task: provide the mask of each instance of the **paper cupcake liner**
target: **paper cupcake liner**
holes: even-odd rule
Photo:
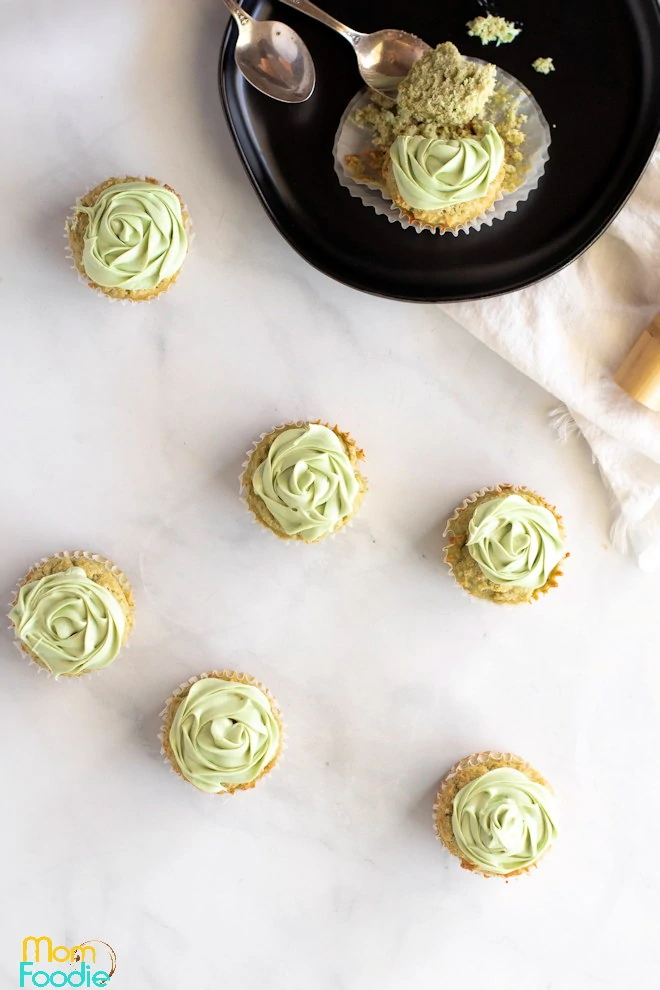
[[[525,492],[534,495],[557,519],[562,537],[566,536],[562,517],[557,510],[540,495],[527,486],[503,483],[495,486],[487,486],[471,494],[455,509],[449,518],[443,532],[443,538],[453,536],[452,523],[456,522],[461,514],[485,495],[492,493],[503,496]],[[491,602],[495,604],[513,606],[521,604],[527,604],[538,599],[549,592],[551,588],[558,587],[558,581],[564,574],[562,567],[565,560],[571,555],[567,551],[552,571],[546,584],[540,588],[534,589],[528,599],[517,602]],[[453,542],[443,548],[443,559],[448,567],[455,585],[461,592],[472,600],[485,601],[490,601],[473,594],[456,579],[450,556],[456,546]]]
[[[348,433],[339,430],[320,420],[308,421],[294,421],[280,424],[261,434],[246,452],[239,476],[239,499],[248,513],[252,522],[271,533],[278,541],[289,544],[313,545],[329,540],[334,540],[339,533],[352,527],[353,522],[360,510],[368,490],[368,480],[361,473],[357,472],[362,484],[359,501],[357,506],[349,517],[338,527],[326,536],[314,541],[307,541],[281,534],[257,517],[250,506],[248,500],[248,487],[245,483],[245,474],[251,458],[256,450],[265,438],[278,431],[285,429],[302,428],[310,424],[317,425],[322,425],[339,434],[340,438],[353,440]],[[364,460],[364,452],[355,444],[357,461]]]
[[[495,220],[502,220],[508,214],[516,211],[520,203],[524,202],[537,187],[544,172],[551,142],[551,131],[539,105],[529,90],[513,76],[496,66],[496,92],[512,97],[514,102],[507,105],[506,110],[514,105],[516,112],[526,115],[528,120],[520,126],[526,137],[520,149],[528,169],[523,182],[512,192],[501,193],[490,209],[478,217],[456,228],[431,228],[409,218],[387,198],[383,190],[378,185],[358,183],[343,167],[347,155],[360,154],[372,147],[370,129],[359,127],[349,119],[353,112],[367,105],[370,99],[368,89],[363,89],[352,99],[342,117],[336,134],[333,152],[335,171],[341,186],[356,198],[392,223],[400,223],[404,229],[411,227],[418,233],[425,231],[435,234],[451,234],[455,236],[492,225]],[[504,110],[489,106],[489,119],[496,127]],[[469,61],[482,65],[490,64],[480,59],[469,57]]]
[[[212,797],[233,795],[236,791],[252,790],[263,779],[278,769],[286,747],[287,735],[280,708],[268,688],[253,676],[227,669],[219,671],[212,671],[195,675],[179,685],[165,703],[160,715],[163,720],[158,735],[160,746],[160,752],[171,772],[201,793]],[[280,731],[279,748],[272,760],[259,774],[254,780],[244,784],[230,785],[220,791],[213,793],[202,791],[189,781],[177,766],[173,755],[169,756],[167,739],[174,712],[170,718],[172,705],[186,694],[191,686],[198,681],[212,677],[227,681],[248,684],[261,690],[267,698]]]
[[[99,295],[111,302],[126,305],[132,305],[136,303],[149,303],[156,302],[167,295],[171,288],[178,282],[192,248],[194,237],[194,232],[190,215],[186,205],[178,192],[171,187],[167,187],[174,191],[182,206],[182,212],[187,239],[187,248],[184,260],[173,281],[167,289],[148,299],[134,298],[117,298],[109,295],[88,277],[84,276],[75,263],[69,235],[70,227],[74,224],[79,213],[76,204],[72,209],[71,214],[66,218],[63,236],[65,240],[65,256],[81,284],[92,289]],[[104,180],[88,188],[78,199],[82,199],[105,181]],[[151,177],[140,176],[131,177],[131,181],[147,181]],[[165,184],[159,182],[158,184],[165,189]]]
[[[553,793],[553,788],[532,765],[515,754],[492,751],[483,751],[456,762],[441,780],[433,806],[433,826],[436,836],[449,853],[459,860],[463,868],[477,875],[489,878],[498,878],[506,881],[516,876],[522,876],[536,869],[549,850],[531,865],[507,874],[488,873],[463,859],[459,850],[451,848],[443,832],[441,817],[446,820],[447,814],[453,803],[455,795],[453,781],[457,774],[494,761],[518,770]]]
[[[21,587],[26,583],[27,576],[33,571],[49,561],[55,559],[75,559],[81,557],[104,565],[107,569],[119,583],[125,596],[129,609],[129,616],[124,640],[121,649],[126,650],[130,648],[129,639],[134,627],[135,605],[132,587],[128,578],[120,568],[110,560],[102,555],[80,550],[62,551],[41,558],[30,567],[23,578],[19,580],[15,586],[13,597],[8,606],[11,611],[16,604]],[[47,677],[59,682],[60,680],[77,681],[84,677],[102,673],[106,668],[82,671],[77,674],[61,674],[57,677],[36,657],[32,653],[16,633],[15,625],[11,621],[9,628],[14,637],[14,645],[22,656],[26,657],[31,664],[40,672],[44,672]]]

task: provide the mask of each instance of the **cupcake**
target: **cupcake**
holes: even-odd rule
[[[490,122],[478,125],[474,124],[469,135],[450,138],[426,138],[414,135],[398,137],[390,148],[383,169],[385,189],[390,198],[406,217],[427,227],[453,229],[465,224],[486,212],[500,194],[505,178],[504,145],[495,127]]]
[[[177,279],[188,251],[190,218],[179,196],[171,187],[162,185],[152,178],[141,179],[128,177],[109,179],[78,200],[71,218],[67,219],[66,232],[76,269],[89,286],[111,298],[135,301],[148,301],[166,292]]]
[[[522,604],[535,599],[557,585],[557,580],[562,574],[561,563],[568,555],[565,549],[563,521],[555,509],[540,496],[524,487],[502,485],[475,493],[463,502],[450,518],[444,533],[450,543],[444,550],[444,558],[458,584],[474,597],[505,604]]]
[[[47,670],[57,679],[61,677],[79,677],[108,666],[116,657],[129,636],[134,624],[133,592],[126,576],[105,557],[81,551],[57,554],[37,562],[20,582],[9,616],[19,649],[41,668]]]
[[[475,230],[511,212],[537,186],[549,153],[550,131],[533,97],[516,79],[494,65],[464,56],[448,41],[423,54],[400,84],[396,102],[370,91],[358,93],[342,119],[335,143],[335,169],[342,184],[365,204],[405,226],[442,233]]]
[[[198,789],[207,793],[221,794],[250,789],[275,767],[282,751],[284,731],[280,713],[275,701],[265,687],[249,675],[225,670],[200,674],[178,688],[168,701],[162,714],[163,724],[160,737],[163,753],[174,771]]]
[[[342,529],[357,513],[368,485],[357,469],[358,461],[365,456],[348,434],[317,421],[284,425],[263,436],[248,455],[241,481],[243,495],[256,520],[281,538],[309,543],[316,542]]]
[[[455,764],[441,782],[434,806],[434,825],[437,836],[448,850],[459,859],[463,868],[487,877],[496,876],[507,878],[529,872],[549,850],[557,837],[557,815],[554,796],[549,784],[536,770],[519,757],[508,753],[484,752],[469,757]]]

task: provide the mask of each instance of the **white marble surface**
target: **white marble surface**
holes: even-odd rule
[[[608,547],[606,497],[584,444],[557,445],[546,424],[553,399],[501,362],[432,306],[407,306],[356,294],[307,267],[273,230],[248,184],[225,129],[216,90],[216,62],[225,16],[216,0],[119,0],[107,5],[22,0],[1,5],[0,92],[4,110],[0,397],[3,422],[0,580],[4,596],[36,557],[77,546],[111,555],[134,579],[140,615],[131,648],[108,671],[78,683],[53,683],[22,660],[3,632],[0,699],[2,756],[0,985],[16,987],[21,939],[47,933],[67,944],[93,937],[111,942],[118,954],[117,989],[395,990],[456,984],[466,989],[597,990],[652,985],[658,925],[657,825],[660,815],[655,755],[658,751],[658,584]],[[62,223],[77,193],[110,175],[135,171],[156,175],[182,191],[195,221],[196,239],[181,282],[161,304],[131,307],[109,304],[79,284],[63,258]],[[506,884],[461,872],[432,835],[431,806],[436,781],[455,759],[484,747],[518,750],[553,781],[563,809],[562,840],[535,876]],[[317,547],[285,546],[251,523],[235,496],[242,455],[257,433],[287,418],[319,416],[348,427],[366,450],[371,493],[351,532]],[[156,739],[162,702],[176,685],[198,671],[225,665],[248,670],[268,683],[280,702],[290,730],[286,758],[272,779],[249,794],[218,800],[196,792],[164,768]],[[561,508],[570,534],[572,557],[561,590],[529,609],[500,610],[464,599],[439,564],[445,513],[474,488],[506,479],[535,486]]]

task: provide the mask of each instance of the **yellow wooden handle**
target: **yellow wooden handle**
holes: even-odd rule
[[[660,313],[658,313],[643,332],[614,376],[615,382],[636,400],[654,411],[660,411]]]

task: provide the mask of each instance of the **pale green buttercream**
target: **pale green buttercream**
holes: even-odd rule
[[[78,203],[77,210],[88,215],[89,221],[84,237],[83,266],[89,278],[100,286],[130,290],[148,290],[175,274],[182,266],[187,250],[187,238],[180,200],[174,193],[163,187],[142,180],[111,185],[103,191],[94,205],[88,208]]]
[[[309,543],[330,534],[341,521],[351,514],[359,491],[359,483],[341,440],[332,430],[320,424],[309,424],[302,428],[292,428],[278,435],[271,445],[266,458],[254,471],[252,482],[254,492],[260,497],[286,534],[300,536]]]
[[[454,837],[462,855],[467,861],[489,873],[505,874],[528,867],[538,860],[556,839],[557,833],[555,800],[547,788],[533,781],[515,768],[504,767],[491,770],[467,784],[457,793],[453,800],[452,827]]]
[[[184,777],[202,791],[217,794],[228,786],[253,782],[278,753],[280,739],[280,729],[267,697],[257,686],[209,677],[194,683],[176,711],[169,733],[169,741],[178,765]]]
[[[126,618],[121,606],[110,591],[88,578],[82,568],[74,566],[65,571],[45,576],[20,587],[16,603],[9,615],[17,635],[25,645],[55,676],[72,675],[105,667],[115,659],[121,647],[126,626]]]
[[[484,502],[477,506],[469,524],[467,547],[469,552],[487,578],[497,584],[536,589],[544,586],[553,570],[566,553],[560,533],[558,521],[549,509],[529,502],[519,495],[513,494]]]
[[[398,137],[390,148],[390,155],[397,187],[402,198],[408,206],[414,209],[432,211],[483,197],[500,170],[504,159],[504,146],[496,129],[487,122],[484,135],[480,138],[437,139],[414,136]]]

